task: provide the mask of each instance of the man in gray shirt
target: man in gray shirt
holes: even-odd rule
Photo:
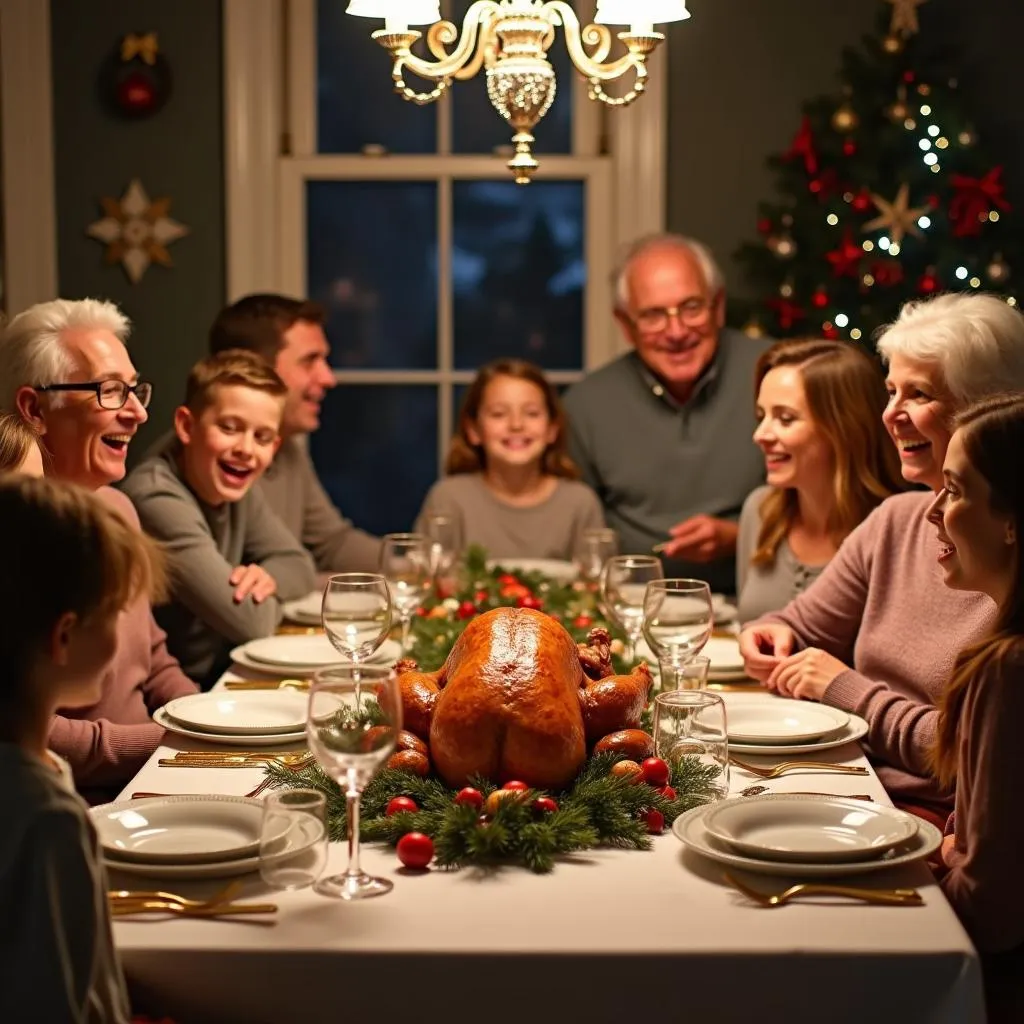
[[[327,360],[330,349],[323,329],[324,311],[318,304],[274,294],[250,294],[222,310],[210,330],[210,354],[234,348],[253,350],[271,364],[289,389],[281,424],[282,446],[257,486],[271,509],[311,554],[321,573],[378,570],[381,540],[355,527],[343,517],[321,485],[305,445],[305,435],[319,428],[320,407],[327,391],[338,383]]]
[[[701,244],[674,234],[642,238],[628,252],[615,276],[616,319],[633,350],[591,374],[569,390],[565,398],[572,456],[603,503],[608,524],[618,532],[621,553],[649,553],[657,547],[667,576],[688,576],[707,580],[714,591],[733,592],[738,515],[748,493],[764,481],[764,459],[752,440],[754,428],[754,371],[757,360],[770,343],[724,327],[725,290],[721,274],[710,252]]]

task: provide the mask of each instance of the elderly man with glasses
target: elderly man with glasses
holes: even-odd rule
[[[753,386],[756,360],[769,344],[724,327],[725,292],[722,276],[709,250],[699,242],[676,235],[660,235],[641,239],[630,248],[615,274],[615,315],[631,350],[569,389],[564,402],[569,419],[571,454],[604,505],[608,525],[618,532],[621,553],[660,553],[667,576],[691,576],[707,580],[714,591],[734,592],[737,521],[745,497],[764,480],[763,458],[751,439],[755,428]]]
[[[37,431],[47,455],[46,474],[97,492],[138,529],[138,518],[129,499],[109,486],[123,479],[128,448],[141,424],[145,423],[153,386],[140,380],[124,344],[131,325],[112,303],[88,299],[78,301],[56,300],[31,307],[10,321],[0,340],[0,409],[16,412]],[[54,718],[48,740],[49,747],[69,761],[78,786],[89,799],[104,799],[115,793],[139,770],[162,739],[163,729],[151,720],[151,713],[173,698],[198,691],[166,649],[165,636],[154,622],[149,602],[143,599],[126,609],[119,619],[117,653],[105,675],[100,702],[89,708],[61,711]],[[4,537],[0,544],[17,544],[18,537]]]

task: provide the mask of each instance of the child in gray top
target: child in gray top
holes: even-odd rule
[[[423,532],[429,514],[446,514],[460,522],[462,544],[481,544],[493,558],[572,558],[586,529],[604,525],[600,502],[592,489],[578,480],[580,473],[566,453],[564,412],[554,389],[537,366],[518,360],[501,360],[482,367],[466,395],[460,412],[458,429],[445,463],[447,477],[433,486],[416,521],[416,530]]]

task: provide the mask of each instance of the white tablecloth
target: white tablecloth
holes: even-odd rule
[[[778,909],[758,909],[721,882],[720,868],[684,851],[671,833],[655,839],[653,852],[597,851],[574,857],[543,877],[515,867],[488,874],[473,871],[408,873],[389,848],[363,847],[366,870],[394,879],[392,894],[352,905],[306,891],[272,894],[281,910],[272,924],[235,920],[117,921],[115,936],[131,986],[182,1024],[365,1024],[394,1021],[564,1022],[662,1021],[863,1024],[973,1024],[984,1021],[979,964],[969,940],[924,864],[862,879],[867,885],[916,885],[926,898],[919,909],[801,901]],[[261,781],[262,770],[161,769],[156,760],[201,744],[174,741],[169,738],[122,795],[137,791],[245,793]],[[772,791],[822,789],[837,793],[869,793],[888,803],[876,778],[817,774],[790,776],[771,783]],[[158,886],[201,896],[221,883],[173,881]],[[828,753],[845,763],[868,763],[852,745]],[[266,896],[267,888],[256,874],[247,878],[244,897]],[[345,849],[333,845],[329,870],[344,870]],[[783,879],[746,876],[764,888],[782,887]],[[734,769],[734,791],[757,781]],[[138,888],[139,878],[112,877]]]

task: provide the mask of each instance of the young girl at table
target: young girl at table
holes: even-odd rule
[[[19,415],[10,413],[0,413],[0,473],[9,472],[17,472],[31,476],[40,477],[44,475],[43,457],[36,433]]]
[[[943,464],[944,485],[927,514],[938,533],[938,559],[947,587],[985,593],[997,603],[998,615],[990,634],[960,652],[940,707],[934,757],[936,774],[943,783],[956,786],[956,802],[941,853],[948,871],[941,880],[941,886],[982,955],[989,1000],[989,1020],[1024,1021],[1024,889],[1020,877],[1021,852],[1024,848],[1024,817],[1021,813],[1019,785],[1024,776],[1024,747],[1019,736],[1024,717],[1024,591],[1020,547],[1024,525],[1024,478],[1020,470],[1020,453],[1024,448],[1024,394],[990,399],[969,409],[959,418]]]
[[[130,1016],[122,973],[113,946],[106,897],[106,881],[97,841],[83,801],[74,792],[69,767],[46,750],[46,739],[55,708],[95,704],[104,672],[116,650],[118,613],[137,597],[160,591],[163,579],[162,563],[150,542],[95,496],[69,485],[12,474],[0,479],[0,522],[4,523],[2,559],[6,586],[0,587],[0,792],[0,922],[0,1021],[127,1023]]]
[[[481,544],[492,558],[530,558],[571,559],[585,529],[604,526],[600,502],[592,489],[578,480],[580,473],[566,453],[565,416],[555,390],[539,368],[525,361],[511,359],[495,361],[481,368],[462,402],[457,430],[445,463],[446,478],[432,486],[418,518],[416,528],[422,530],[430,513],[454,516],[461,525],[462,544]]]

